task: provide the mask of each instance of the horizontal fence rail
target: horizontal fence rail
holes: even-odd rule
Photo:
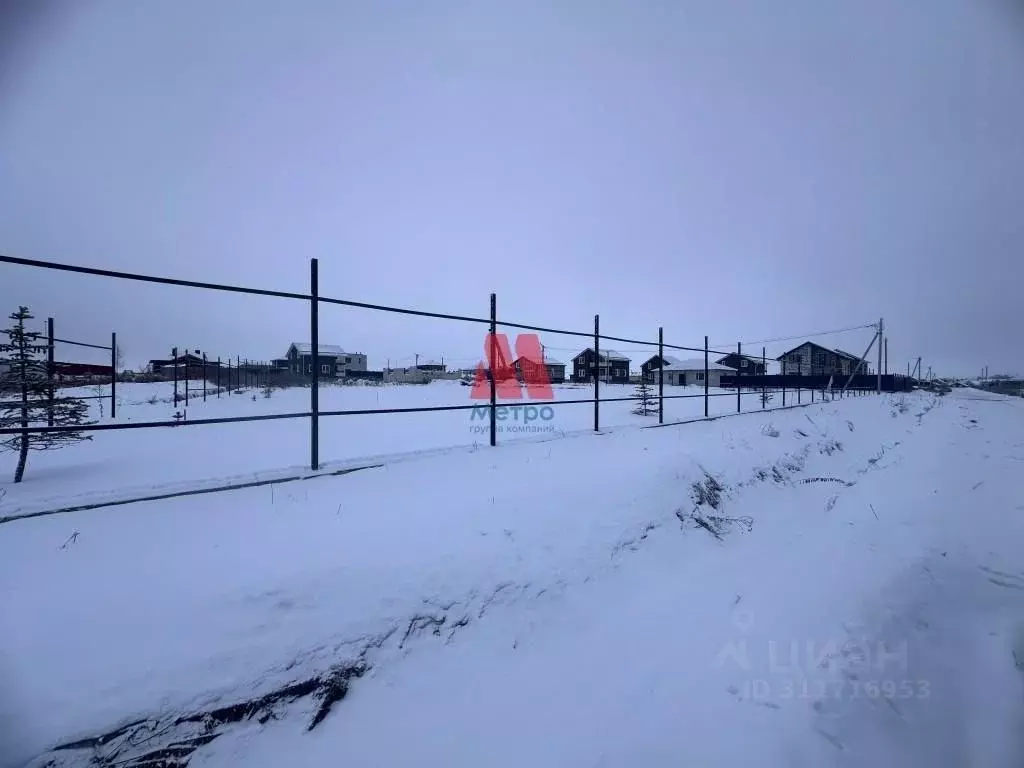
[[[310,421],[310,468],[319,470],[319,418],[470,410],[489,413],[491,445],[495,445],[499,409],[591,404],[594,410],[594,431],[600,431],[600,404],[604,402],[657,401],[658,425],[664,425],[664,400],[704,398],[704,418],[719,418],[722,414],[710,417],[708,403],[714,397],[735,397],[739,413],[743,396],[761,396],[763,409],[767,410],[768,392],[782,391],[782,407],[786,407],[787,388],[794,405],[801,404],[807,392],[812,403],[818,390],[821,398],[843,396],[842,392],[812,381],[773,385],[769,376],[723,375],[720,386],[735,388],[735,392],[709,392],[710,355],[742,354],[742,348],[729,352],[710,348],[705,335],[703,347],[666,343],[661,327],[656,341],[601,334],[599,316],[595,316],[594,331],[569,330],[503,320],[498,317],[496,294],[491,294],[490,317],[436,312],[321,296],[318,283],[318,260],[310,259],[309,293],[281,291],[72,265],[0,255],[0,263],[114,279],[301,301],[310,305],[310,409],[296,412],[227,417],[117,423],[97,423],[78,426],[23,426],[0,428],[0,435],[72,432],[94,432],[130,429],[167,428],[277,420],[306,419]],[[319,304],[336,305],[376,311],[487,325],[488,364],[484,369],[488,399],[477,398],[471,404],[389,408],[320,410],[319,403]],[[499,327],[585,338],[590,344],[584,351],[593,353],[592,375],[576,383],[591,383],[594,394],[588,398],[548,400],[498,398],[497,390],[513,379],[510,360],[495,365]],[[612,377],[601,374],[600,356],[606,354],[601,341],[652,347],[652,356],[663,362],[666,350],[686,351],[703,354],[703,393],[665,394],[664,368],[659,364],[655,381],[642,377],[645,384],[657,386],[657,394],[601,397],[600,384]],[[110,347],[54,338],[50,320],[50,364],[54,342],[111,350],[112,360],[111,417],[115,417],[116,335],[112,335]],[[268,382],[272,369],[237,358],[234,369],[235,385],[239,385],[239,376],[254,377],[246,381],[259,385],[261,372]],[[201,365],[205,400],[207,377],[212,366],[217,375],[217,395],[222,391],[221,376],[226,375],[227,392],[232,390],[232,370],[230,357],[226,366],[204,359]],[[175,406],[178,402],[178,348],[174,348]],[[189,370],[185,364],[185,403],[188,399]],[[851,388],[847,396],[868,391]],[[628,380],[616,380],[611,383],[634,383]],[[605,357],[610,372],[612,358]]]

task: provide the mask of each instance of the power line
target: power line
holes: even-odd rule
[[[749,345],[764,344],[813,337],[831,335],[865,329],[877,329],[877,322],[863,325],[840,329],[810,333],[798,334],[792,336],[750,341],[742,341],[742,345]]]

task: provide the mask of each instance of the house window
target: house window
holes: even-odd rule
[[[705,377],[704,371],[700,371],[696,373],[696,380],[699,381],[704,381]]]
[[[330,371],[330,365],[328,364],[321,364],[320,369],[321,369],[321,373],[328,374]]]

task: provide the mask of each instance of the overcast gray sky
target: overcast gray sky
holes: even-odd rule
[[[586,2],[267,2],[256,0],[26,3],[5,4],[0,52],[0,252],[15,256],[305,292],[310,257],[320,258],[321,292],[333,297],[485,316],[491,290],[505,319],[588,331],[598,311],[608,334],[654,339],[660,324],[670,342],[727,344],[859,325],[886,317],[891,369],[920,354],[939,373],[976,373],[982,365],[1024,372],[1021,326],[1024,240],[1024,17],[1010,0],[821,0]],[[117,329],[131,366],[165,354],[174,343],[220,354],[271,359],[308,334],[308,308],[299,302],[235,296],[0,265],[0,310],[27,303],[39,317],[55,316],[60,336],[101,342]],[[484,327],[325,306],[320,340],[369,354],[371,367],[419,354],[468,365],[481,354]],[[820,340],[860,352],[871,333],[862,331]],[[582,341],[545,335],[544,342],[567,359]]]

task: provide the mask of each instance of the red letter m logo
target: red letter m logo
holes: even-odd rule
[[[485,335],[485,352],[488,364],[480,363],[477,368],[471,393],[471,399],[490,399],[489,373],[494,376],[496,397],[500,399],[522,399],[522,388],[520,377],[526,386],[528,399],[552,400],[554,396],[548,371],[539,338],[536,334],[521,334],[515,339],[516,358],[512,359],[507,334],[490,334]]]

